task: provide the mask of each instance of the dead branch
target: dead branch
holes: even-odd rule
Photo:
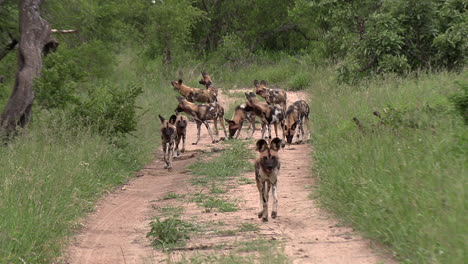
[[[79,29],[75,29],[63,30],[55,29],[51,29],[51,32],[54,33],[66,34],[79,33]]]

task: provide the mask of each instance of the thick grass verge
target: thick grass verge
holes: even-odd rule
[[[467,79],[466,73],[461,75],[444,73],[434,74],[422,74],[417,77],[400,78],[390,76],[357,86],[336,86],[331,73],[323,72],[321,77],[310,90],[312,94],[311,111],[315,151],[315,175],[319,180],[317,195],[324,207],[332,211],[367,235],[389,246],[396,256],[405,263],[466,263],[467,201],[464,194],[467,179],[468,151],[468,129],[447,98],[459,88],[454,80]],[[362,124],[362,132],[352,120],[356,116]],[[382,125],[372,112],[379,111],[382,115]]]
[[[119,55],[119,64],[115,73],[105,79],[112,84],[125,86],[131,82],[136,83],[144,88],[144,94],[138,99],[139,111],[138,130],[131,136],[112,141],[96,133],[91,133],[92,129],[83,127],[70,128],[60,124],[67,120],[59,120],[60,114],[56,112],[51,113],[35,109],[33,120],[29,128],[18,136],[7,146],[0,146],[0,263],[50,263],[61,254],[67,238],[79,227],[78,220],[92,210],[95,200],[101,196],[103,192],[118,184],[124,183],[139,169],[152,158],[152,153],[159,142],[159,121],[156,117],[158,113],[169,115],[177,105],[175,100],[163,100],[159,98],[174,98],[175,93],[159,75],[154,73],[154,68],[147,69],[136,62],[136,56],[129,54]],[[83,85],[93,85],[91,82]]]

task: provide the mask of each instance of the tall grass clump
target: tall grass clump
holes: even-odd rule
[[[468,129],[449,98],[459,89],[457,83],[467,83],[466,71],[460,75],[452,73],[423,74],[405,78],[388,76],[354,86],[336,85],[331,74],[323,74],[312,90],[311,112],[314,138],[315,175],[319,180],[317,195],[324,207],[332,211],[368,236],[377,240],[388,246],[399,259],[406,263],[466,263],[466,251],[467,218],[466,213],[467,203],[464,195],[467,178],[468,152]],[[352,121],[355,116],[360,123],[361,129]],[[373,114],[374,110],[380,112],[381,120]]]

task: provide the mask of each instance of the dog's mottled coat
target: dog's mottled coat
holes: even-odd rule
[[[259,152],[259,156],[255,163],[255,172],[256,184],[259,192],[260,200],[260,204],[258,213],[258,217],[263,219],[263,221],[268,221],[268,208],[269,192],[272,188],[273,199],[273,203],[271,217],[276,219],[278,210],[278,199],[277,188],[278,176],[281,166],[280,160],[278,154],[281,147],[281,139],[277,138],[274,138],[269,145],[264,139],[258,140],[256,144],[256,150]]]
[[[165,168],[169,169],[172,168],[172,160],[174,153],[174,145],[177,134],[176,133],[176,128],[174,124],[175,124],[177,116],[173,115],[171,116],[169,120],[167,120],[159,114],[159,118],[161,122],[161,130],[160,128],[162,143],[163,153],[164,157],[163,157],[165,164]]]
[[[296,128],[299,130],[297,134],[297,141],[299,142],[300,133],[302,136],[302,140],[304,140],[305,134],[304,127],[304,123],[306,124],[308,132],[310,138],[309,116],[310,110],[309,106],[305,100],[299,100],[290,105],[287,110],[284,125],[284,136],[288,144],[291,144],[294,136],[296,132]]]
[[[224,122],[224,108],[220,104],[216,102],[209,104],[197,104],[190,102],[184,97],[178,96],[177,98],[179,102],[178,106],[176,109],[176,113],[184,112],[191,115],[197,124],[197,130],[198,128],[197,137],[197,141],[191,144],[195,145],[199,143],[200,138],[201,126],[203,124],[207,127],[208,132],[212,139],[212,144],[217,142],[214,138],[208,123],[209,119],[214,122],[215,130],[215,134],[219,135],[217,126],[218,120],[222,125],[224,132],[226,138],[227,136],[226,130]]]

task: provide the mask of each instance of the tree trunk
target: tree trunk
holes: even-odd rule
[[[44,45],[49,42],[51,31],[50,23],[41,18],[39,9],[44,0],[21,0],[19,4],[19,15],[20,37],[18,53],[18,69],[15,82],[12,93],[0,118],[0,133],[4,136],[9,136],[16,131],[17,126],[24,127],[29,123],[34,97],[33,86],[33,82],[35,78],[39,77],[43,66],[42,54]]]

